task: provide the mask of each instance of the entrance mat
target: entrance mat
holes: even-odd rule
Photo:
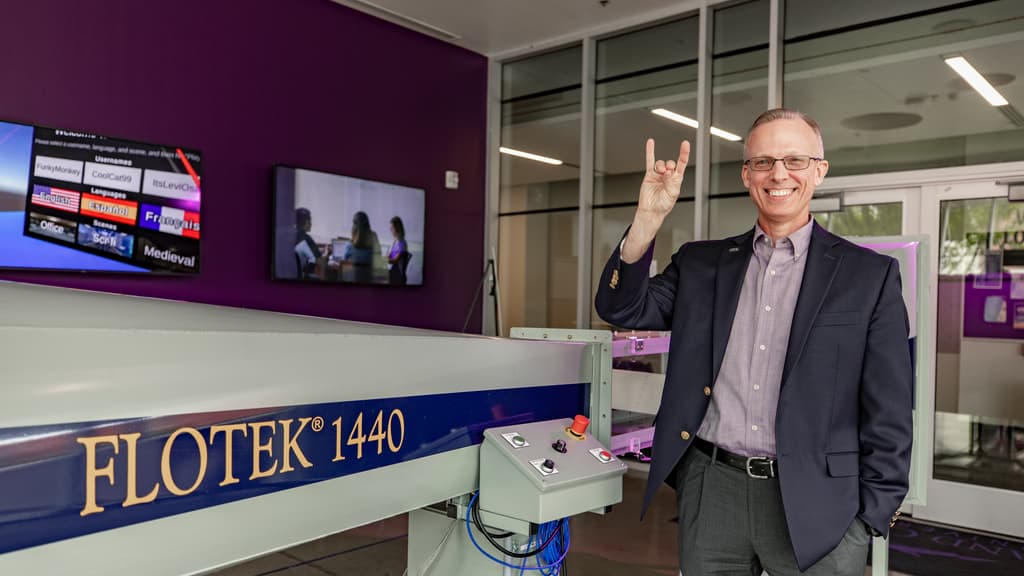
[[[890,531],[890,543],[889,566],[890,570],[916,576],[1024,576],[1024,542],[988,534],[975,533],[964,529],[900,519]]]

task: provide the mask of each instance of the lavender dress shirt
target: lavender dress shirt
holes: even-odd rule
[[[783,370],[795,307],[800,290],[813,228],[813,219],[786,238],[779,239],[774,245],[759,225],[755,224],[753,255],[749,262],[721,368],[714,385],[708,410],[698,432],[698,436],[726,450],[747,456],[776,457],[775,421]]]

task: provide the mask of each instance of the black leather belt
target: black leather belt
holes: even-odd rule
[[[778,467],[777,460],[773,458],[755,457],[748,457],[727,451],[701,438],[694,438],[693,446],[715,460],[729,466],[746,472],[751,478],[766,479],[778,477]]]

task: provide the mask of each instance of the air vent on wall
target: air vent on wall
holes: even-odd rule
[[[426,22],[402,14],[391,9],[380,6],[367,0],[335,0],[339,4],[346,5],[400,25],[423,33],[432,36],[451,41],[459,40],[463,37]]]

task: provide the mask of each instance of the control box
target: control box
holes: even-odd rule
[[[485,430],[480,455],[480,508],[485,511],[539,524],[616,504],[622,500],[622,477],[628,468],[604,446],[585,431],[586,419],[578,416],[576,421],[564,419],[507,426]]]

